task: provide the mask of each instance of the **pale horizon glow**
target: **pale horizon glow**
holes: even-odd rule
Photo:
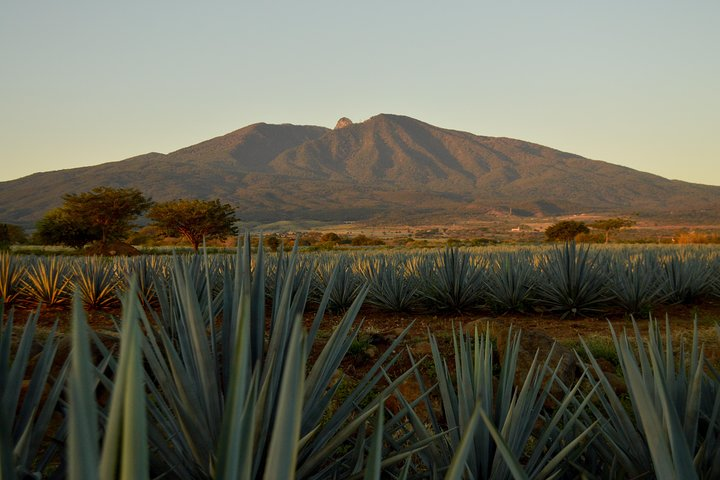
[[[720,2],[636,1],[578,2],[569,0],[490,2],[367,1],[363,2],[251,2],[124,1],[116,4],[73,0],[65,2],[9,2],[0,17],[0,182],[35,173],[112,162],[153,151],[167,153],[258,122],[332,126],[343,115],[358,123],[380,113],[404,114],[434,125],[483,135],[511,137],[673,179],[720,186],[720,55],[716,54],[720,39]]]

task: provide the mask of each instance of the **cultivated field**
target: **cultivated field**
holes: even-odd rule
[[[81,478],[99,466],[110,477],[119,471],[130,477],[201,478],[419,478],[572,477],[623,478],[643,476],[716,478],[720,473],[720,379],[718,372],[720,253],[715,248],[680,246],[575,246],[452,248],[433,251],[358,251],[322,253],[251,253],[248,239],[237,254],[178,256],[160,255],[125,258],[0,255],[0,295],[5,303],[0,341],[0,400],[5,411],[18,412],[0,423],[3,478],[26,472]]]

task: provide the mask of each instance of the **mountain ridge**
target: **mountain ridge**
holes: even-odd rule
[[[97,186],[135,187],[158,202],[178,198],[218,198],[237,207],[239,216],[246,220],[270,221],[287,219],[356,220],[407,215],[477,215],[507,207],[526,215],[557,215],[581,211],[657,215],[672,211],[717,211],[720,206],[720,187],[682,182],[512,138],[482,136],[463,131],[441,128],[410,117],[383,113],[359,123],[343,122],[342,128],[330,129],[318,126],[256,123],[166,154],[154,152],[93,166],[39,173],[0,183],[0,221],[30,226],[49,209],[60,205],[62,194],[89,190]]]

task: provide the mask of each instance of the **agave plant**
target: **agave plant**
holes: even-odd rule
[[[7,252],[0,252],[0,303],[7,305],[12,305],[20,293],[21,289],[21,280],[25,273],[25,265],[18,257]]]
[[[308,272],[301,278],[296,291],[294,254],[277,290],[270,319],[266,319],[264,255],[261,248],[251,271],[248,239],[236,257],[236,267],[224,270],[223,289],[215,296],[199,296],[187,263],[177,262],[167,291],[157,295],[163,300],[160,311],[149,319],[139,307],[128,306],[144,328],[138,335],[148,371],[131,386],[122,379],[123,364],[137,364],[138,360],[123,360],[125,349],[121,346],[120,360],[107,359],[108,367],[116,370],[113,390],[137,391],[144,382],[147,393],[144,404],[132,410],[147,413],[147,432],[152,470],[164,476],[184,478],[298,478],[349,476],[356,472],[375,471],[381,464],[383,471],[401,470],[400,463],[412,457],[425,444],[413,439],[398,416],[381,422],[383,438],[398,438],[400,430],[407,435],[403,442],[395,441],[392,448],[383,443],[381,461],[369,452],[380,444],[365,427],[374,415],[377,423],[383,399],[389,397],[412,373],[412,369],[390,381],[386,373],[397,361],[400,354],[393,352],[405,334],[401,335],[336,408],[330,408],[343,381],[335,372],[361,327],[354,321],[367,289],[362,290],[307,373],[305,367],[331,293],[326,292],[307,336],[302,333],[302,317],[312,278]],[[107,420],[113,420],[114,394]],[[214,322],[218,311],[223,322]],[[132,407],[126,402],[121,411]]]
[[[44,340],[42,351],[36,358],[32,372],[28,372],[32,344],[36,336],[36,327],[39,316],[39,309],[29,316],[22,329],[22,333],[16,348],[12,352],[12,339],[14,323],[12,310],[5,316],[4,306],[0,302],[0,409],[3,413],[0,417],[0,478],[39,478],[42,473],[51,471],[58,462],[58,443],[45,444],[49,435],[61,441],[63,434],[63,426],[51,421],[64,386],[65,367],[61,366],[58,376],[52,379],[51,372],[57,349],[56,324]]]
[[[73,272],[72,281],[76,289],[80,294],[85,306],[90,309],[102,309],[111,307],[115,305],[117,301],[116,290],[119,285],[119,280],[116,275],[114,264],[106,260],[99,257],[89,257],[75,263],[72,268]]]
[[[150,451],[148,439],[147,396],[144,386],[146,381],[142,356],[142,336],[139,325],[141,310],[135,284],[131,285],[124,302],[119,356],[115,365],[113,379],[106,379],[111,393],[108,407],[102,410],[96,403],[95,390],[102,373],[92,362],[89,345],[89,332],[79,293],[75,295],[72,322],[72,334],[73,344],[71,373],[68,380],[68,418],[69,428],[67,456],[69,478],[132,479],[150,479]],[[98,421],[102,413],[104,420],[102,430]],[[105,351],[106,361],[110,361],[109,352]]]
[[[453,332],[455,374],[451,373],[446,360],[441,356],[435,336],[430,337],[444,415],[447,422],[447,448],[435,449],[434,476],[444,474],[446,478],[547,478],[578,473],[568,466],[582,456],[595,423],[584,423],[582,417],[591,397],[581,394],[582,377],[570,387],[562,400],[556,401],[551,395],[551,390],[556,383],[561,383],[550,363],[552,351],[546,359],[535,358],[521,386],[517,388],[513,385],[518,358],[520,342],[519,334],[508,333],[508,346],[496,381],[493,376],[494,367],[489,325],[484,335],[466,336],[461,329]],[[554,404],[554,408],[546,409],[548,403]],[[439,419],[433,418],[433,424],[439,423]]]
[[[537,286],[537,303],[551,312],[559,313],[562,318],[579,315],[590,315],[602,313],[608,304],[610,296],[607,290],[607,277],[598,260],[598,253],[591,255],[589,247],[578,246],[573,242],[565,244],[562,248],[553,248],[546,256],[541,265],[542,276]]]
[[[529,307],[537,281],[537,277],[532,260],[533,255],[526,251],[516,251],[518,252],[501,253],[494,258],[484,280],[486,301],[497,312],[517,311],[523,311]]]
[[[457,248],[448,248],[441,252],[430,257],[424,262],[417,264],[415,274],[420,281],[418,291],[430,308],[461,311],[478,307],[482,302],[484,267],[483,260]]]
[[[43,304],[49,307],[57,307],[68,303],[71,278],[70,269],[66,260],[62,257],[56,256],[52,257],[42,257],[34,259],[28,266],[25,277],[21,280],[23,298],[36,305]]]
[[[138,293],[147,304],[153,308],[159,307],[156,284],[167,283],[171,266],[167,256],[151,255],[142,255],[134,257],[121,257],[117,259],[116,269],[121,280],[120,287],[121,290],[127,290],[131,282],[136,281]]]
[[[613,298],[613,303],[619,306],[628,314],[649,314],[653,307],[662,302],[668,296],[662,292],[664,287],[662,273],[657,258],[644,253],[629,255],[620,254],[613,257],[610,262],[608,272],[609,282],[608,286]]]
[[[336,311],[343,311],[350,307],[363,286],[360,276],[354,272],[352,263],[349,257],[345,255],[331,257],[321,257],[318,262],[316,272],[317,292],[329,292],[329,308]],[[330,284],[330,278],[334,280]]]
[[[405,259],[397,256],[390,258],[382,256],[362,260],[360,269],[361,273],[370,286],[366,303],[376,306],[381,309],[397,312],[407,311],[417,303],[417,280],[406,272]]]
[[[688,303],[702,296],[711,292],[713,284],[713,271],[707,258],[693,251],[684,251],[682,252],[674,252],[665,258],[662,265],[663,279],[663,293],[668,301],[672,303]]]
[[[612,454],[611,461],[605,463],[604,475],[609,478],[635,478],[653,475],[657,478],[719,478],[720,472],[720,381],[707,373],[703,347],[700,343],[696,321],[689,353],[682,342],[678,348],[674,348],[668,319],[666,323],[664,341],[655,319],[649,321],[647,347],[634,320],[634,340],[624,331],[619,335],[610,327],[628,392],[631,410],[629,411],[614,390],[587,346],[583,343],[589,366],[596,374],[589,380],[598,390],[598,406],[592,405],[594,417],[602,419],[600,429],[605,443]]]

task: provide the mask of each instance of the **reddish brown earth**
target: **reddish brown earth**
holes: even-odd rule
[[[431,355],[428,332],[437,338],[442,353],[447,359],[453,355],[452,336],[453,326],[457,329],[462,325],[468,331],[473,332],[476,325],[482,334],[489,323],[492,337],[505,336],[509,326],[527,332],[538,332],[558,342],[568,346],[577,346],[579,337],[609,343],[611,323],[617,333],[625,329],[632,333],[632,319],[623,315],[615,315],[599,318],[580,317],[561,320],[557,315],[511,313],[498,316],[482,311],[475,313],[389,313],[365,306],[357,317],[363,322],[357,347],[347,357],[342,366],[343,373],[357,379],[373,364],[375,360],[410,323],[415,322],[401,345],[409,347],[416,359]],[[669,318],[675,346],[682,339],[689,341],[692,337],[694,318],[698,319],[700,339],[705,345],[706,356],[715,364],[720,363],[720,339],[715,326],[720,323],[720,300],[710,299],[698,304],[661,306],[654,314],[660,321],[664,332],[665,317]],[[58,320],[60,333],[69,333],[70,314],[67,310],[43,309],[38,323],[39,331],[47,331]],[[115,333],[114,316],[119,312],[88,311],[89,325],[98,332]],[[317,336],[316,347],[311,354],[311,358],[316,355],[324,342],[331,335],[333,327],[343,318],[341,314],[328,312]],[[29,314],[30,310],[15,310],[15,325],[22,324]],[[646,336],[648,325],[648,318],[638,318],[637,323],[641,332]],[[314,317],[314,308],[310,306],[305,321],[308,329]],[[410,366],[405,358],[398,368]]]
[[[388,312],[364,306],[357,318],[363,322],[361,333],[368,333],[371,337],[392,336],[413,322],[413,326],[406,339],[406,343],[411,344],[426,341],[428,332],[440,337],[451,336],[453,326],[475,323],[482,326],[481,332],[489,321],[492,331],[505,330],[511,325],[515,329],[540,331],[562,343],[572,343],[580,337],[610,336],[609,323],[618,331],[632,328],[632,319],[625,315],[617,314],[594,318],[580,317],[562,319],[555,314],[513,313],[494,315],[482,310],[476,313],[427,313],[423,312],[397,313]],[[707,299],[701,303],[689,305],[663,305],[653,312],[654,317],[661,320],[663,325],[666,315],[670,321],[673,337],[692,334],[693,318],[697,317],[701,333],[709,333],[720,320],[720,299]],[[58,320],[61,333],[69,330],[70,314],[68,310],[43,308],[38,324],[39,328],[49,328]],[[120,312],[88,311],[88,324],[97,331],[114,331],[113,316],[117,317]],[[326,314],[321,330],[329,333],[343,315],[331,312]],[[32,311],[27,309],[15,309],[15,324],[23,322]],[[648,318],[636,318],[642,333],[647,331]],[[315,314],[312,304],[306,316],[308,327]],[[720,340],[709,336],[706,340],[710,341],[707,346],[711,348]]]

